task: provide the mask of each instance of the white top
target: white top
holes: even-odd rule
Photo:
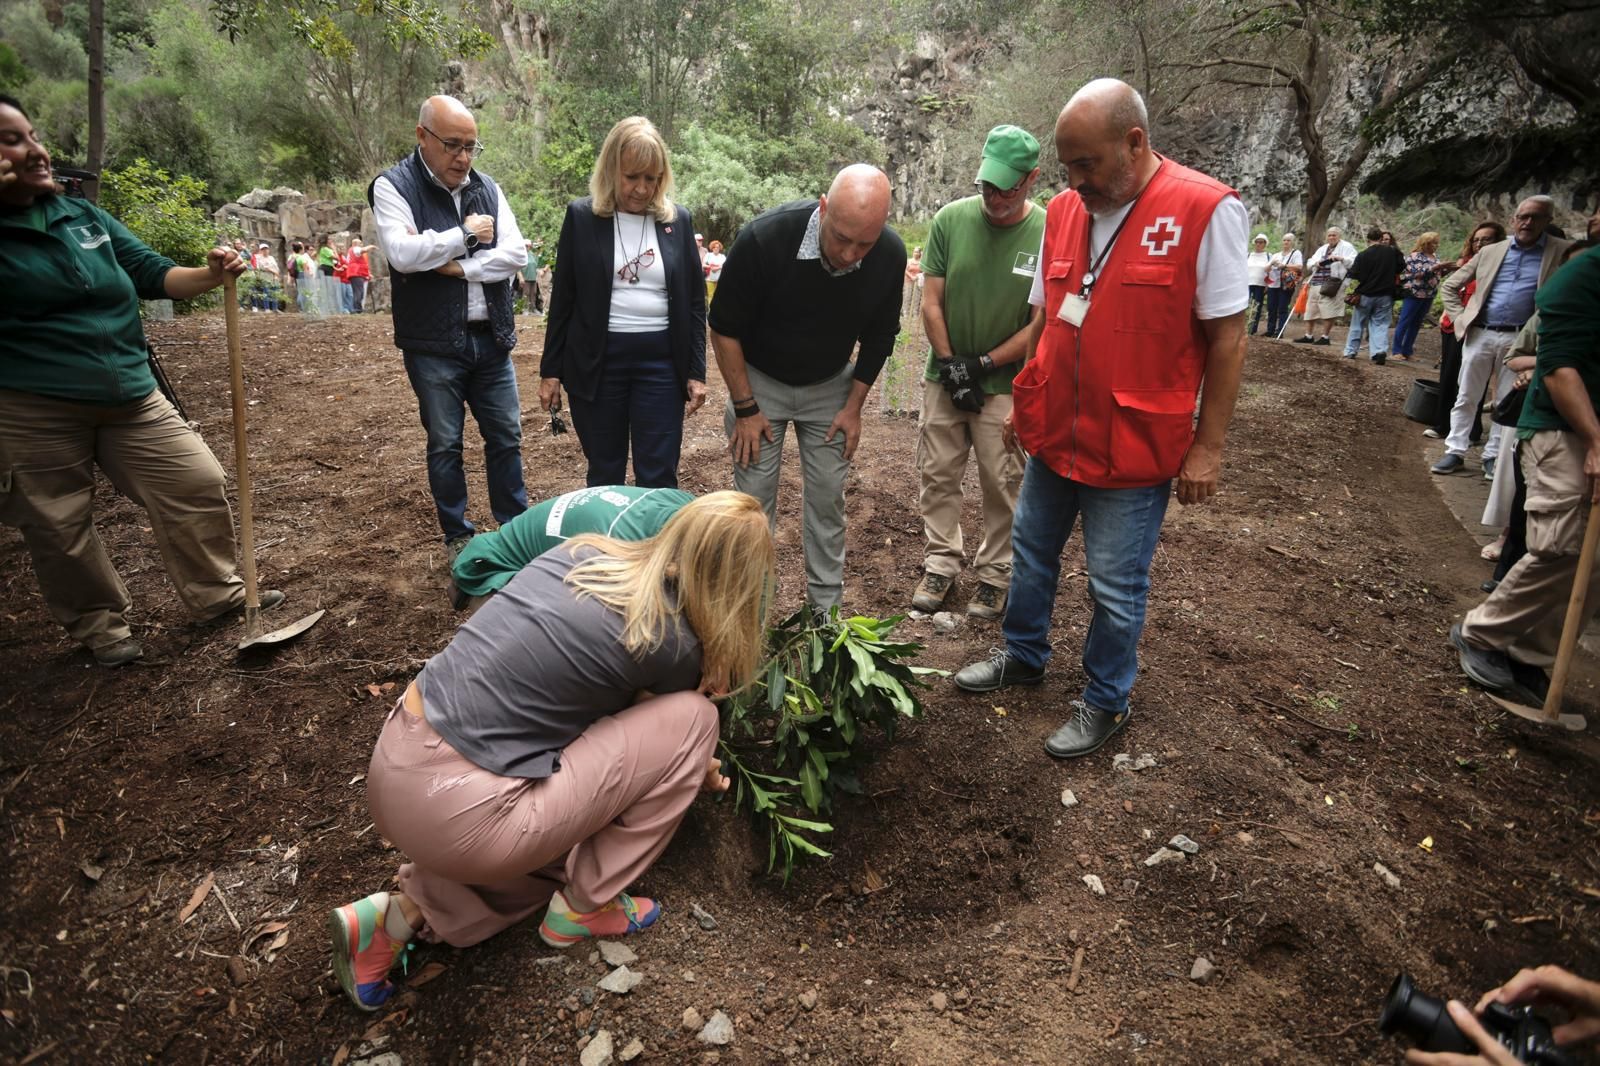
[[[378,176],[373,187],[373,210],[378,229],[378,244],[393,273],[420,273],[438,268],[453,260],[460,263],[467,283],[467,319],[477,322],[489,318],[481,284],[506,280],[520,272],[527,262],[524,241],[503,190],[500,195],[495,225],[496,245],[492,248],[480,248],[465,259],[459,258],[465,251],[465,230],[460,226],[444,231],[428,230],[418,233],[410,206],[386,177]],[[451,190],[429,171],[429,179],[450,194],[459,216],[465,183]]]
[[[1248,211],[1237,196],[1229,195],[1218,203],[1202,237],[1197,262],[1197,284],[1193,305],[1195,316],[1202,320],[1221,318],[1243,311],[1249,304],[1246,259],[1238,250],[1245,247],[1249,237],[1250,221]],[[1133,206],[1132,202],[1107,214],[1094,216],[1090,237],[1093,253],[1099,253]],[[1044,306],[1044,270],[1036,271],[1029,301],[1032,306]],[[1140,239],[1139,235],[1124,231],[1119,240]],[[1043,240],[1040,255],[1043,260]]]
[[[1343,279],[1356,256],[1356,250],[1350,243],[1341,239],[1330,256],[1326,243],[1321,244],[1311,253],[1305,262],[1306,269],[1314,275],[1319,264],[1325,259],[1329,259],[1329,277]]]
[[[669,329],[667,286],[661,252],[657,244],[654,217],[618,211],[613,217],[613,255],[612,292],[608,324],[609,331],[619,333],[651,333]],[[626,279],[635,276],[631,264],[638,259],[637,283],[631,283]]]
[[[1266,276],[1270,264],[1271,256],[1264,250],[1259,252],[1251,251],[1247,257],[1247,278],[1249,286],[1264,286],[1266,282]]]
[[[709,270],[706,276],[707,280],[714,283],[720,280],[720,274],[727,257],[725,253],[708,252],[704,258],[704,264]]]
[[[1303,265],[1303,258],[1299,249],[1292,249],[1286,253],[1281,251],[1271,254],[1266,273],[1266,284],[1270,286],[1281,287],[1284,266],[1299,267]]]
[[[274,256],[269,253],[257,252],[254,269],[262,272],[269,273],[275,277],[280,273],[279,265]]]

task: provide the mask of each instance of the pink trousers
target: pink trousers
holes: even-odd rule
[[[420,935],[459,946],[472,945],[535,914],[562,888],[594,904],[609,901],[645,872],[665,848],[699,790],[717,739],[718,717],[712,704],[696,692],[658,696],[596,721],[562,752],[559,772],[540,780],[498,776],[466,760],[425,720],[397,705],[384,725],[367,776],[369,805],[377,829],[412,859],[398,870],[401,890],[419,905],[426,923]]]

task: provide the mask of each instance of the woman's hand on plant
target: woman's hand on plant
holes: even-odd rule
[[[709,759],[702,790],[713,793],[726,793],[730,788],[732,783],[730,778],[720,773],[721,761],[714,757]]]

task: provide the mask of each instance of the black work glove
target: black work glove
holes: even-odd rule
[[[958,357],[940,362],[938,372],[940,382],[950,396],[953,404],[957,409],[971,413],[978,413],[982,408],[987,397],[978,384],[983,371],[979,359]]]

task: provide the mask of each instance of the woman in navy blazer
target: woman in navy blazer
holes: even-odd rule
[[[706,304],[704,279],[689,212],[669,199],[673,182],[668,151],[660,133],[648,119],[635,116],[618,122],[605,139],[590,179],[590,196],[569,203],[558,241],[539,390],[540,405],[547,411],[558,409],[562,387],[569,395],[574,428],[588,461],[588,485],[624,484],[631,441],[636,485],[643,487],[676,487],[684,419],[706,402]]]

